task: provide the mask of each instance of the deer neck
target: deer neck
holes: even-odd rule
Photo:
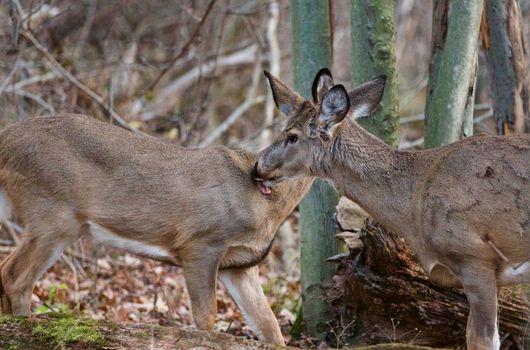
[[[374,218],[386,227],[396,232],[401,232],[401,228],[409,226],[412,215],[412,196],[414,192],[414,166],[411,152],[401,152],[394,149],[350,121],[345,121],[350,124],[340,129],[330,150],[330,171],[327,175],[334,183],[337,188],[343,192],[345,196],[359,204],[364,209]]]

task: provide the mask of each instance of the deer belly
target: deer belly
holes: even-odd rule
[[[125,238],[115,234],[101,226],[92,222],[87,222],[90,226],[90,233],[94,240],[94,244],[101,244],[139,255],[163,261],[176,262],[174,257],[166,250],[158,246],[150,245],[136,240]]]

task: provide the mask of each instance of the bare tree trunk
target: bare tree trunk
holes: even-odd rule
[[[300,205],[300,249],[301,271],[302,301],[302,314],[305,325],[305,334],[322,339],[329,328],[326,322],[332,317],[329,307],[322,299],[322,285],[331,282],[336,267],[331,264],[326,263],[325,259],[335,254],[337,250],[337,244],[334,238],[335,226],[332,218],[338,200],[338,196],[331,186],[318,178]],[[330,5],[329,1],[313,0],[290,0],[290,6],[292,33],[294,84],[296,90],[306,97],[311,97],[311,86],[316,73],[322,68],[331,66],[332,60],[332,37],[330,15]]]
[[[389,0],[352,0],[350,4],[351,8],[352,74],[352,86],[361,84],[377,75],[384,74],[388,75],[384,94],[381,102],[382,106],[381,110],[375,114],[360,120],[360,124],[369,131],[391,145],[397,146],[399,141],[398,104],[395,46],[395,33],[393,15],[393,2]]]
[[[457,141],[462,137],[471,135],[470,122],[465,123],[466,118],[472,118],[474,85],[477,71],[477,43],[483,4],[482,0],[462,0],[456,1],[440,0],[434,2],[432,44],[433,48],[428,87],[428,93],[425,111],[426,121],[426,129],[425,144],[428,149]]]
[[[530,59],[525,24],[517,0],[491,0],[486,2],[481,25],[482,40],[490,76],[494,115],[497,122],[497,134],[524,133],[530,132]]]

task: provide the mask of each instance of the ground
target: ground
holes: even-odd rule
[[[193,327],[179,324],[172,326],[162,326],[150,323],[130,323],[85,319],[51,313],[45,316],[43,315],[29,319],[25,318],[4,316],[0,317],[0,348],[8,350],[77,349],[89,350],[98,349],[124,350],[129,349],[155,349],[159,350],[174,349],[198,350],[203,349],[222,350],[226,349],[237,350],[261,350],[296,349],[291,347],[275,346],[264,344],[257,341],[218,332],[206,332],[198,330]],[[430,348],[414,346],[407,344],[387,344],[360,348],[358,350],[427,350]]]

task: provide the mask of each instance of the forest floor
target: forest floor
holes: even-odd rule
[[[139,257],[103,247],[92,247],[90,241],[82,241],[67,250],[60,260],[38,281],[32,296],[32,311],[34,315],[45,315],[49,313],[60,313],[74,315],[91,319],[163,326],[189,326],[193,324],[188,295],[182,270],[178,267]],[[299,297],[299,267],[297,250],[287,248],[277,240],[265,262],[260,265],[263,289],[274,312],[277,316],[287,343],[292,345],[313,346],[317,345],[310,338],[294,342],[289,334],[295,318]],[[218,310],[215,327],[217,332],[254,339],[254,335],[246,325],[239,310],[221,283],[217,285],[217,304]],[[15,247],[7,245],[0,245],[0,259],[4,259]],[[296,243],[296,232],[291,232]]]
[[[220,282],[217,289],[218,311],[215,333],[197,330],[192,324],[192,318],[184,278],[180,268],[104,248],[96,250],[98,257],[80,255],[85,249],[75,247],[50,269],[36,285],[32,298],[32,308],[34,315],[31,319],[6,316],[0,316],[0,349],[12,350],[63,349],[224,349],[255,349],[259,350],[312,348],[327,349],[325,345],[304,337],[300,340],[293,340],[289,334],[295,316],[299,294],[299,282],[297,256],[293,253],[291,266],[287,272],[281,264],[282,247],[278,246],[261,266],[262,283],[270,303],[279,319],[288,347],[277,347],[261,343],[255,340],[238,310]],[[428,348],[396,344],[386,344],[364,348],[369,349],[419,350]],[[3,246],[2,260],[9,250],[7,246]]]
[[[40,315],[30,319],[17,317],[0,316],[0,348],[6,350],[81,349],[85,350],[106,349],[118,350],[135,349],[152,349],[163,350],[176,349],[197,350],[201,349],[223,350],[227,349],[236,350],[260,350],[297,349],[292,347],[276,346],[264,344],[254,340],[233,336],[225,333],[200,331],[193,327],[176,324],[170,327],[151,323],[130,323],[78,318],[68,315],[51,313],[46,315]],[[427,350],[431,348],[403,344],[385,344],[359,348],[357,350]],[[326,349],[325,346],[318,349]]]

